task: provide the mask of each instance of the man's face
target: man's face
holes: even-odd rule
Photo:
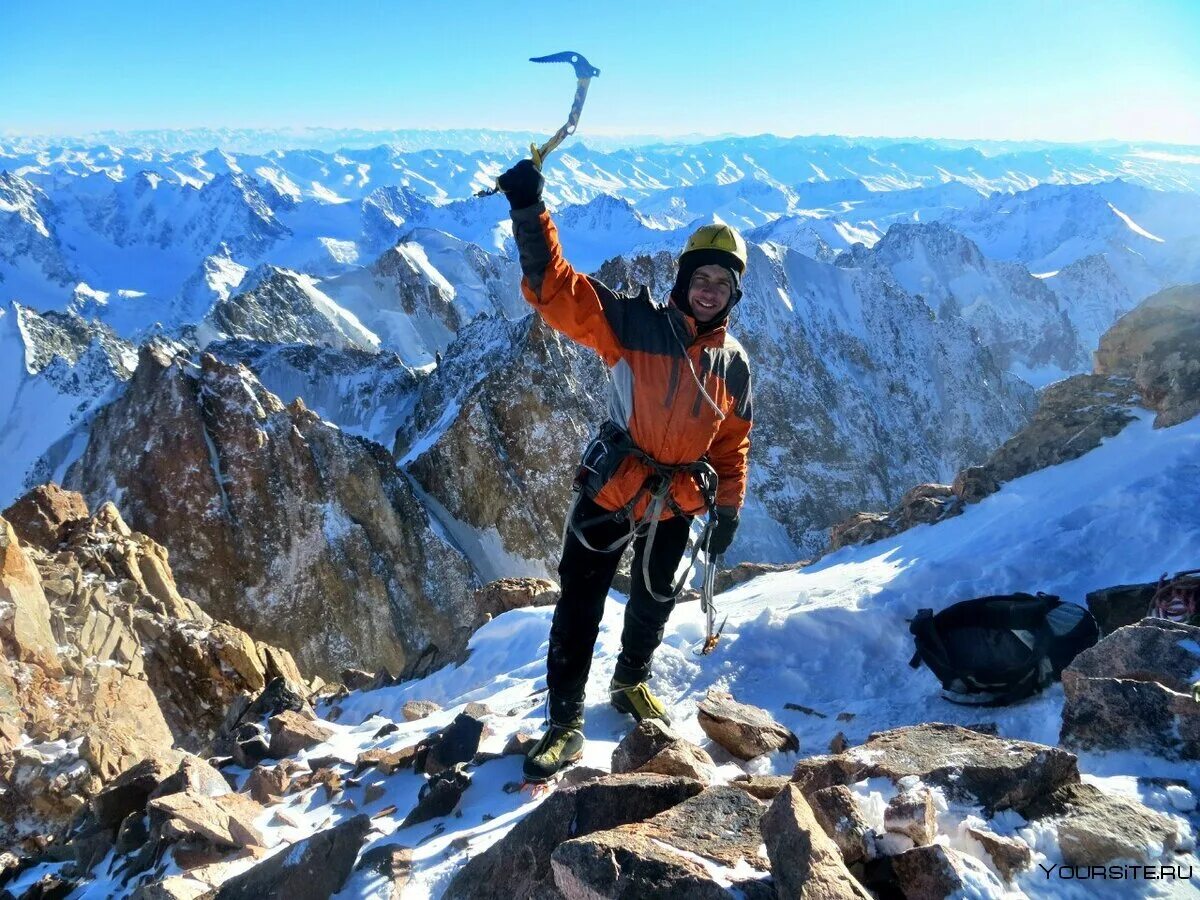
[[[689,285],[688,300],[695,319],[701,323],[709,322],[726,308],[731,298],[733,285],[730,274],[724,267],[714,264],[698,267],[693,274]]]

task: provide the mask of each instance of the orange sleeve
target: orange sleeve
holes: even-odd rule
[[[556,226],[541,202],[532,207],[512,212],[513,229],[523,272],[522,291],[525,298],[549,325],[566,336],[596,351],[611,368],[621,359],[622,347],[609,317],[621,313],[616,308],[606,309],[605,300],[614,305],[621,302],[599,283],[578,272],[564,259]],[[597,289],[604,289],[605,301]]]
[[[709,459],[718,477],[717,504],[718,510],[735,514],[740,511],[746,494],[751,421],[731,409],[722,423],[709,450]]]

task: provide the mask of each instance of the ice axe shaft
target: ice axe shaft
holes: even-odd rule
[[[564,139],[575,132],[587,94],[591,78],[599,76],[600,71],[593,66],[580,54],[570,51],[566,51],[546,56],[530,58],[531,62],[542,63],[566,62],[573,65],[577,81],[576,93],[566,122],[551,138],[539,147],[535,142],[530,147],[531,158],[535,166],[540,169],[546,157],[561,144]],[[479,197],[488,196],[499,192],[498,184],[491,188],[478,191],[475,196]]]

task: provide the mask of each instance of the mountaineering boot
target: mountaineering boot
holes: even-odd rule
[[[611,704],[620,711],[632,715],[638,722],[655,717],[669,724],[665,705],[650,690],[645,681],[629,684],[621,683],[615,677],[610,684],[610,692]]]
[[[527,753],[523,766],[523,774],[526,782],[533,783],[543,782],[552,778],[568,765],[579,760],[582,756],[584,737],[580,728],[581,722],[566,726],[551,722],[542,738]]]

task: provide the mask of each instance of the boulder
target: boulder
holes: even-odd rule
[[[553,606],[557,601],[560,594],[559,587],[553,582],[546,579],[527,577],[510,577],[496,580],[488,583],[473,593],[476,607],[476,623],[481,624],[488,619],[514,609],[538,606]]]
[[[57,548],[59,541],[59,532],[62,526],[70,522],[88,518],[89,511],[82,495],[73,491],[65,491],[55,483],[51,482],[31,489],[11,506],[3,511],[3,518],[8,520],[22,543],[34,545],[50,550]]]
[[[561,896],[573,900],[593,900],[597,898],[633,898],[650,897],[679,900],[729,900],[730,892],[713,878],[703,865],[660,845],[646,836],[626,834],[618,831],[603,831],[565,841],[552,852],[551,860],[554,882]]]
[[[147,806],[152,822],[157,825],[164,837],[177,839],[188,838],[200,838],[218,847],[241,848],[252,846],[265,846],[265,838],[254,822],[262,810],[261,806],[243,795],[230,793],[215,798],[193,793],[178,793],[150,800]]]
[[[391,751],[378,748],[370,749],[362,752],[358,755],[354,771],[355,775],[359,774],[369,768],[375,768],[385,775],[392,775],[396,770],[412,768],[416,754],[416,745],[396,751]]]
[[[0,516],[0,645],[18,661],[36,664],[51,677],[60,677],[63,673],[57,650],[57,644],[50,623],[50,610],[42,586],[42,580],[37,568],[24,551],[16,534],[7,520]]]
[[[998,835],[984,828],[967,826],[967,834],[979,843],[992,861],[993,866],[1005,881],[1011,881],[1014,876],[1032,866],[1032,851],[1028,844],[1015,838]]]
[[[269,804],[277,802],[287,793],[291,783],[291,776],[281,766],[269,767],[259,765],[255,767],[249,775],[243,788],[250,795],[252,799],[261,804]]]
[[[769,858],[777,896],[783,900],[802,898],[822,900],[867,900],[870,896],[847,869],[839,849],[818,822],[804,796],[796,786],[790,785],[773,800],[759,825]]]
[[[268,720],[271,734],[270,745],[270,755],[278,759],[291,756],[327,741],[334,735],[335,730],[317,721],[306,718],[299,713],[290,710],[286,710]]]
[[[710,689],[698,708],[698,722],[708,737],[740,759],[747,760],[778,750],[798,751],[800,742],[792,732],[775,722],[768,712],[760,708],[736,702],[727,692]]]
[[[405,703],[401,710],[401,713],[406,722],[417,721],[441,710],[441,706],[435,702],[427,700],[410,700]]]
[[[970,466],[959,471],[956,476],[951,487],[953,495],[961,501],[968,504],[975,503],[995,492],[999,489],[999,484],[986,468],[979,466]]]
[[[833,525],[830,530],[828,551],[831,552],[845,546],[873,543],[896,534],[896,528],[887,514],[858,512],[846,519]]]
[[[612,773],[637,772],[653,773],[693,778],[708,783],[715,775],[716,767],[711,757],[700,748],[686,741],[658,719],[649,719],[641,722],[622,740],[612,754],[611,769]]]
[[[1142,584],[1119,585],[1091,592],[1086,595],[1086,605],[1096,620],[1102,635],[1107,635],[1124,626],[1139,623],[1146,615],[1157,586],[1154,582]]]
[[[210,797],[218,797],[230,792],[230,788],[224,777],[207,761],[191,754],[181,754],[182,758],[173,773],[164,779],[153,789],[149,799],[184,792]]]
[[[734,787],[745,791],[758,799],[766,801],[772,800],[785,788],[792,782],[788,776],[739,775],[730,784]]]
[[[919,781],[943,788],[949,796],[976,802],[989,810],[1017,809],[1063,785],[1080,781],[1075,755],[1054,747],[988,735],[954,725],[933,723],[904,727],[870,735],[867,742],[836,756],[816,756],[797,763],[792,778],[806,795],[837,784],[850,785],[867,778],[886,777],[896,783],[909,776],[916,776]]]
[[[1049,819],[1057,826],[1059,846],[1065,862],[1072,866],[1103,866],[1115,860],[1129,860],[1146,864],[1181,845],[1185,836],[1180,835],[1174,822],[1131,799],[1104,794],[1099,788],[1088,784],[1072,784],[1064,786],[1028,805],[1024,813],[1031,820]]]
[[[449,815],[457,805],[462,795],[471,784],[471,776],[459,766],[442,770],[431,777],[421,789],[418,795],[418,803],[407,815],[400,827],[403,828],[439,817]]]
[[[873,831],[863,815],[853,793],[845,786],[837,785],[813,792],[807,799],[813,816],[840,851],[845,863],[851,864],[872,858],[875,854],[875,840]]]
[[[1060,743],[1070,747],[1099,750],[1138,749],[1172,759],[1200,759],[1200,705],[1191,698],[1191,685],[1200,667],[1200,635],[1198,627],[1156,619],[1145,619],[1137,624],[1121,627],[1081,654],[1064,671],[1062,677],[1065,698]]]
[[[168,755],[148,757],[120,774],[91,800],[91,812],[98,824],[115,829],[130,813],[142,811],[151,794],[175,769],[175,761]]]
[[[160,880],[139,885],[130,896],[130,900],[196,900],[211,892],[209,884],[185,875],[174,875]]]
[[[215,896],[215,900],[326,900],[342,888],[347,880],[371,826],[370,818],[363,813],[333,827],[317,833],[272,856],[222,884]]]
[[[979,861],[939,844],[933,844],[910,849],[891,858],[892,870],[906,900],[943,900],[952,896],[1004,896],[1004,889],[996,877]]]
[[[1185,421],[1200,412],[1200,286],[1193,284],[1168,288],[1142,301],[1137,307],[1120,318],[1102,337],[1094,355],[1095,371],[1103,375],[1122,376],[1133,380],[1142,396],[1144,404],[1157,412],[1154,427],[1166,427]]]
[[[917,847],[932,843],[937,834],[937,826],[936,813],[931,792],[925,787],[917,787],[898,794],[889,801],[884,812],[884,827],[887,832],[903,834],[910,838]]]
[[[476,754],[483,734],[484,722],[465,713],[460,713],[449,726],[429,736],[418,744],[414,764],[418,770],[432,775],[461,763],[469,762]]]
[[[506,900],[512,897],[537,897],[553,891],[554,879],[551,868],[551,853],[564,841],[615,828],[623,824],[645,820],[701,792],[704,786],[693,780],[650,775],[611,775],[593,779],[577,786],[558,789],[519,822],[496,844],[467,862],[454,876],[443,895],[446,900]]]

